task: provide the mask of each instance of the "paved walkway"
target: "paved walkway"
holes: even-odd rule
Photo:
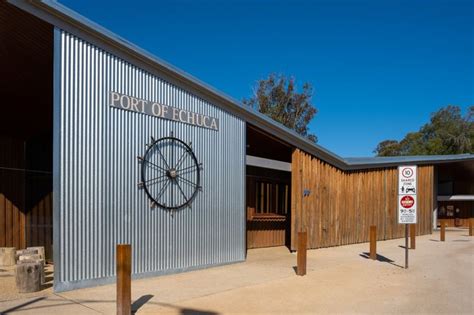
[[[469,237],[466,230],[452,230],[447,232],[446,242],[440,242],[438,233],[417,238],[417,250],[410,250],[410,268],[406,270],[402,268],[404,261],[403,239],[378,242],[379,261],[373,261],[364,257],[368,249],[368,243],[308,251],[308,275],[303,277],[296,276],[294,269],[296,254],[290,254],[285,247],[249,250],[247,262],[243,263],[174,275],[137,280],[132,283],[133,308],[137,313],[208,314],[231,313],[346,313],[399,314],[403,313],[474,314],[474,237]],[[56,294],[48,292],[42,296],[17,299],[0,302],[0,311],[22,314],[115,314],[115,285],[108,285]]]

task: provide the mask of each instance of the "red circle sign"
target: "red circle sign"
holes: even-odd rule
[[[413,206],[415,202],[414,198],[411,196],[407,195],[407,196],[402,197],[400,201],[401,206],[405,208],[409,208],[413,207]]]
[[[404,168],[403,170],[402,168],[402,173],[403,177],[408,178],[412,177],[413,175],[413,170],[410,168]]]

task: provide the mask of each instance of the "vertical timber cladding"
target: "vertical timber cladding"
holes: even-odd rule
[[[296,249],[296,236],[299,231],[308,231],[308,248],[316,248],[350,244],[368,241],[370,225],[377,225],[377,239],[380,240],[404,237],[404,226],[397,222],[397,190],[397,167],[370,170],[350,171],[343,171],[330,165],[299,150],[295,150],[292,157],[292,229],[291,248]],[[434,178],[433,166],[418,166],[418,215],[417,234],[429,234],[432,230],[433,189]],[[302,197],[304,188],[311,190],[310,196]]]
[[[219,108],[64,31],[55,30],[56,44],[60,46],[59,98],[60,131],[59,150],[59,207],[59,213],[55,220],[55,227],[59,232],[56,240],[59,260],[54,262],[57,269],[55,290],[66,290],[93,284],[95,279],[104,279],[115,276],[115,245],[119,243],[131,243],[133,252],[133,274],[159,274],[244,260],[245,256],[244,170],[245,162],[245,125],[243,121]],[[202,162],[201,181],[202,190],[193,201],[191,207],[175,211],[174,216],[160,208],[150,208],[147,196],[138,186],[141,166],[136,157],[143,155],[152,135],[156,139],[170,135],[171,131],[186,143],[190,141],[198,160]],[[219,131],[212,130],[112,107],[108,96],[111,91],[213,117],[219,119]]]

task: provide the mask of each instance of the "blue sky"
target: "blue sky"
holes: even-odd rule
[[[342,156],[371,156],[378,142],[387,139],[401,139],[407,132],[416,130],[428,120],[431,113],[448,104],[458,105],[465,109],[474,103],[474,1],[445,0],[377,1],[362,0],[286,1],[257,0],[253,1],[125,1],[59,0],[64,4],[92,20],[238,100],[250,96],[255,82],[273,72],[294,76],[299,83],[310,82],[316,90],[313,102],[319,111],[311,124],[311,129],[319,138],[319,144]]]

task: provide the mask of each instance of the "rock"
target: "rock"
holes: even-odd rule
[[[44,284],[45,282],[45,261],[42,259],[34,259],[26,258],[22,260],[19,260],[18,264],[36,263],[40,263],[40,284]]]
[[[17,250],[16,253],[16,261],[20,260],[19,259],[19,256],[23,255],[27,255],[38,254],[38,251],[36,250],[28,249],[24,249],[22,250]]]
[[[16,248],[14,247],[0,247],[0,266],[11,266],[15,265],[16,260],[15,259]]]
[[[42,259],[39,254],[28,254],[24,255],[20,255],[18,260],[19,262],[23,260],[29,259],[30,260],[37,260]]]
[[[46,260],[45,259],[45,250],[44,246],[36,246],[34,247],[27,247],[27,250],[36,250],[37,252],[41,257],[40,259]]]
[[[16,285],[19,292],[22,293],[35,292],[41,289],[41,263],[22,263],[16,265]]]

